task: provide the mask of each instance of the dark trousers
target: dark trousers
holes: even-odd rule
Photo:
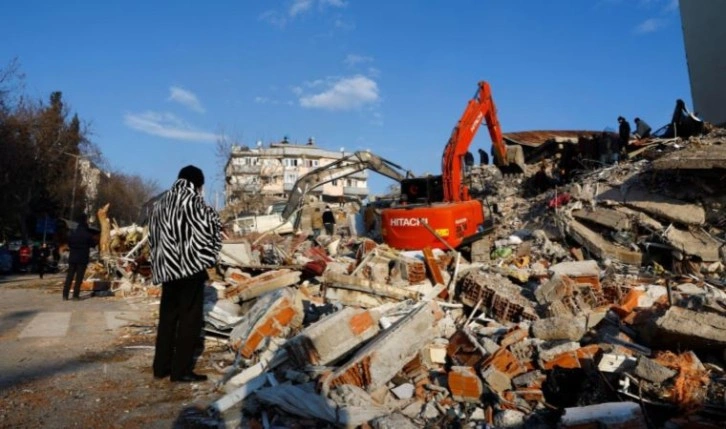
[[[333,235],[335,231],[335,224],[331,223],[325,223],[324,225],[327,235]]]
[[[73,292],[73,297],[79,297],[81,284],[85,275],[87,264],[69,264],[65,282],[63,290],[63,297],[68,299],[71,284],[75,276],[75,280]]]
[[[203,306],[204,284],[207,277],[206,271],[202,271],[189,277],[163,283],[161,299],[153,369],[154,376],[161,377],[169,375],[173,378],[179,378],[192,372],[194,364],[194,352],[199,340],[203,323]]]

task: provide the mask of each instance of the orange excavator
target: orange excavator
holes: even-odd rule
[[[483,81],[478,84],[477,92],[469,102],[461,118],[456,125],[444,150],[442,161],[442,175],[406,179],[401,182],[401,205],[383,210],[382,215],[382,231],[384,242],[395,248],[405,250],[420,250],[427,247],[443,249],[460,247],[475,242],[491,229],[485,222],[484,208],[480,200],[472,199],[468,188],[463,182],[465,162],[464,158],[482,122],[486,122],[492,142],[495,165],[504,173],[524,171],[524,158],[521,146],[507,146],[504,142],[489,84]]]

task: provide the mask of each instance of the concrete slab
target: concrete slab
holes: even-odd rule
[[[36,315],[18,336],[19,338],[48,337],[64,337],[69,329],[72,312],[43,312]]]

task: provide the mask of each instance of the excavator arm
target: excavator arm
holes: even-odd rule
[[[494,162],[500,168],[513,166],[524,171],[524,159],[521,147],[507,147],[504,142],[494,102],[492,98],[490,86],[487,82],[480,81],[475,95],[468,103],[465,110],[457,124],[452,131],[450,138],[445,148],[442,160],[442,178],[444,190],[444,200],[453,202],[470,200],[468,187],[462,184],[463,170],[463,160],[482,122],[486,122],[494,150]]]
[[[359,151],[341,158],[332,163],[320,167],[309,172],[297,180],[294,185],[282,214],[283,219],[287,220],[301,206],[304,196],[313,189],[324,184],[359,172],[368,169],[390,178],[399,182],[403,179],[413,177],[411,172],[394,163],[367,151]]]

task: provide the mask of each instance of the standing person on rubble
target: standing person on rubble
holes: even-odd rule
[[[613,158],[614,162],[617,162],[617,158],[621,150],[627,150],[630,138],[631,131],[631,127],[628,121],[623,117],[618,117],[619,129],[619,141],[618,147],[613,150],[614,155]]]
[[[322,213],[319,207],[316,207],[313,212],[311,218],[311,225],[313,233],[313,238],[316,240],[321,233],[323,226],[323,218]]]
[[[635,126],[636,124],[635,137],[638,139],[644,139],[650,137],[651,131],[651,127],[644,121],[637,116],[634,120]]]
[[[323,212],[322,219],[327,235],[332,236],[335,231],[335,217],[330,207],[326,205],[325,211]]]
[[[206,270],[216,264],[221,247],[221,222],[218,214],[203,201],[202,191],[204,176],[202,170],[190,164],[180,170],[178,178],[169,191],[154,204],[149,223],[149,243],[151,251],[152,279],[155,284],[162,283],[162,290],[153,369],[154,378],[160,379],[169,376],[172,382],[193,382],[206,380],[207,376],[194,373],[194,353],[203,327],[203,304],[204,286],[208,276]]]
[[[68,245],[70,251],[68,261],[68,268],[63,290],[62,295],[64,300],[68,300],[71,284],[75,280],[73,290],[73,300],[80,300],[80,289],[89,261],[90,248],[96,245],[93,235],[88,227],[86,214],[83,214],[79,216],[77,228],[68,236]]]
[[[480,164],[481,166],[488,165],[489,163],[489,158],[488,154],[484,150],[480,148],[478,150],[480,158]]]

